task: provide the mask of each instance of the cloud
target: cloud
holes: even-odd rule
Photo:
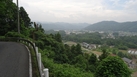
[[[112,20],[121,22],[128,21],[133,21],[137,20],[137,9],[136,4],[137,6],[137,0],[20,0],[20,5],[21,5],[26,9],[29,14],[29,15],[33,21],[37,21],[56,22],[62,22],[81,23],[85,22],[90,23],[92,23],[105,20]],[[14,2],[17,0],[13,0]]]
[[[137,14],[137,9],[136,4],[137,6],[137,0],[129,0],[131,1],[127,1],[125,6],[125,10],[132,11],[136,12]]]

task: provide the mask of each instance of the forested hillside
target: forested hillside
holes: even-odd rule
[[[11,1],[13,0],[1,0],[0,5],[0,35],[4,35],[9,32],[17,32],[17,8],[16,4]],[[28,31],[27,33],[28,30],[31,26],[31,22],[30,18],[29,18],[27,13],[23,7],[20,7],[19,14],[20,12],[20,25],[21,23],[20,27],[21,26],[20,30],[21,28],[21,33],[25,35],[28,35]]]
[[[27,13],[23,7],[20,7],[19,13],[20,17],[20,26],[21,31],[19,34],[17,31],[17,6],[11,1],[13,0],[1,0],[0,5],[0,37],[18,37],[22,38],[29,39],[35,43],[39,48],[39,52],[43,53],[42,54],[42,61],[45,67],[48,68],[49,68],[49,76],[52,77],[94,77],[128,77],[131,75],[131,71],[129,70],[127,66],[121,58],[117,57],[109,57],[108,58],[109,54],[104,47],[100,50],[103,51],[103,54],[99,56],[99,58],[94,54],[87,54],[82,51],[81,46],[79,43],[75,45],[70,46],[66,44],[63,43],[62,40],[60,33],[52,34],[46,34],[44,30],[41,25],[31,21],[28,14]],[[101,68],[100,70],[100,67],[108,67],[106,66],[110,65],[109,68]],[[115,69],[115,71],[120,71],[118,72],[111,72],[114,71],[109,69]],[[114,64],[113,62],[117,63],[118,64]],[[105,73],[105,75],[102,74]],[[105,71],[102,70],[107,70]],[[99,75],[98,73],[99,71]]]
[[[85,30],[99,31],[126,31],[133,32],[137,32],[137,21],[131,22],[125,22],[121,23],[113,21],[101,21],[103,22],[99,22],[91,25],[85,28]]]

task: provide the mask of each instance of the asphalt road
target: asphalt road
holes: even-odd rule
[[[29,77],[29,55],[27,50],[24,45],[20,44],[21,43],[9,42],[0,42],[0,77]]]

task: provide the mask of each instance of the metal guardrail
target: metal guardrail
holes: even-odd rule
[[[44,67],[41,60],[41,53],[38,53],[38,47],[35,45],[36,44],[31,41],[26,39],[14,37],[8,37],[6,38],[0,38],[0,41],[11,41],[18,42],[22,42],[26,43],[34,49],[36,55],[38,67],[39,69],[40,77],[49,77],[49,75],[48,68],[44,68]]]

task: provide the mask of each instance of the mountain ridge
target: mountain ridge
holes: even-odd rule
[[[69,23],[61,22],[57,22],[55,23],[42,23],[43,28],[46,30],[81,30],[86,27],[90,25],[91,24],[85,23]]]
[[[133,32],[137,32],[137,21],[129,22],[123,22],[109,21],[100,21],[102,22],[95,23],[88,26],[84,28],[84,30],[88,30],[97,31],[126,31]]]

